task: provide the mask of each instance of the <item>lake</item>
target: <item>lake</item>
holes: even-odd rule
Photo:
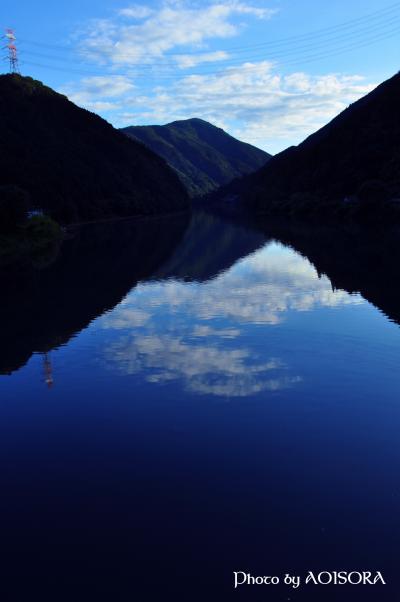
[[[72,229],[57,255],[2,273],[0,368],[1,545],[3,556],[0,600],[95,600],[125,601],[263,600],[395,600],[400,534],[400,403],[400,289],[399,232],[346,227],[261,222],[253,224],[197,212],[193,215],[119,221]],[[283,584],[234,587],[233,571],[270,576],[307,575],[308,571],[381,571],[387,585],[304,585],[296,589]]]

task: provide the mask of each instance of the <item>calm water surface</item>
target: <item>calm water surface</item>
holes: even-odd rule
[[[0,369],[1,545],[5,556],[0,583],[1,600],[57,600],[191,601],[196,600],[395,600],[398,589],[399,505],[400,348],[397,234],[370,233],[276,225],[243,226],[201,213],[195,216],[90,226],[74,232],[57,257],[34,268],[24,266],[5,283],[5,297],[2,302]],[[282,586],[233,588],[233,570],[260,575],[305,575],[308,570],[383,571],[387,587],[323,586],[292,589]]]

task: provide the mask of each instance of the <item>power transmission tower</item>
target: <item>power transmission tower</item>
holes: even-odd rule
[[[20,73],[19,69],[18,60],[18,56],[16,43],[16,37],[13,29],[6,29],[6,32],[4,38],[8,41],[5,47],[8,51],[8,56],[6,57],[9,61],[9,69],[10,73]]]

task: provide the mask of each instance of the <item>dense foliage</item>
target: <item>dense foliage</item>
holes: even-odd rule
[[[21,224],[25,221],[29,205],[29,196],[27,192],[15,186],[10,185],[8,186],[0,186],[0,232],[14,232],[20,224]]]
[[[206,194],[242,175],[250,173],[261,167],[270,158],[269,154],[249,144],[240,141],[229,135],[221,129],[203,120],[194,118],[175,122],[162,126],[133,126],[122,129],[129,136],[142,142],[165,159],[177,172],[192,197]]]
[[[275,212],[307,214],[314,213],[325,215],[329,212],[336,214],[373,217],[380,213],[390,215],[398,212],[400,192],[400,113],[399,108],[400,86],[400,75],[396,75],[382,84],[369,94],[349,107],[328,124],[296,147],[291,147],[271,159],[264,167],[254,174],[237,181],[221,193],[220,199],[241,201],[257,212]]]
[[[16,185],[29,193],[34,207],[40,208],[62,222],[85,220],[106,216],[165,212],[189,207],[187,193],[176,175],[163,160],[143,145],[128,138],[100,117],[76,106],[65,97],[31,78],[12,74],[0,76],[0,185]]]
[[[24,228],[27,237],[35,247],[44,247],[55,240],[59,239],[62,235],[62,231],[60,227],[51,217],[44,215],[33,215],[27,222]]]

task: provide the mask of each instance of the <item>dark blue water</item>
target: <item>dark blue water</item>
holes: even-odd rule
[[[161,601],[288,600],[395,601],[398,588],[400,428],[400,349],[397,232],[383,237],[378,233],[277,224],[240,225],[202,214],[196,216],[92,226],[73,232],[54,259],[20,267],[5,283],[1,328],[0,380],[1,534],[1,601],[54,600]],[[388,585],[364,586],[249,586],[233,587],[233,570],[259,575],[306,575],[308,571],[381,571]]]

